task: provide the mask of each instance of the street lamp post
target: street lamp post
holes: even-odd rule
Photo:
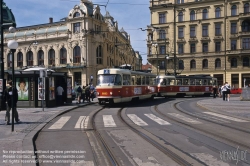
[[[13,64],[12,62],[12,101],[11,105],[12,109],[11,107],[12,111],[12,133],[14,130],[14,112],[15,114],[14,109],[14,99],[16,94],[14,92],[15,85],[14,72],[14,53],[15,53],[18,46],[18,43],[14,40],[10,40],[8,43],[8,47],[11,51]]]

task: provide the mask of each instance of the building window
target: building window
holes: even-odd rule
[[[204,9],[202,13],[202,19],[208,19],[208,13],[207,9]]]
[[[231,61],[231,67],[233,68],[237,68],[237,59],[236,58],[232,58]]]
[[[80,13],[79,12],[75,12],[77,13],[74,13],[73,18],[80,17]]]
[[[202,28],[202,37],[208,37],[208,25],[203,25]]]
[[[243,45],[243,49],[250,49],[250,38],[244,38],[241,40],[243,40],[242,47]]]
[[[231,7],[231,16],[236,16],[237,14],[237,7],[238,6],[234,5]]]
[[[215,35],[217,36],[221,35],[221,24],[220,23],[216,23],[215,26]]]
[[[159,69],[165,69],[165,61],[161,61],[160,64]]]
[[[75,46],[73,52],[73,63],[80,63],[81,61],[80,62],[81,54],[81,50],[79,46]]]
[[[244,57],[243,60],[243,67],[249,67],[249,57]]]
[[[165,30],[160,30],[159,33],[159,39],[166,39],[166,34]]]
[[[184,0],[177,0],[177,4],[185,3],[184,2]]]
[[[215,11],[215,18],[220,18],[221,16],[221,10],[218,6]]]
[[[215,42],[215,50],[216,52],[220,52],[221,50],[221,42]]]
[[[18,52],[17,57],[17,67],[22,67],[23,65],[23,53],[22,52]]]
[[[202,67],[203,69],[207,69],[208,67],[208,60],[206,59],[205,58],[202,62]]]
[[[79,33],[80,31],[80,23],[74,23],[73,26],[73,33]]]
[[[184,70],[184,64],[183,60],[179,60],[178,63],[178,67],[180,70]]]
[[[48,65],[55,65],[55,53],[54,49],[50,49],[48,53]]]
[[[208,43],[203,43],[202,45],[203,49],[202,47],[203,53],[209,52],[208,51]]]
[[[158,53],[162,54],[166,54],[166,46],[161,46],[159,47],[160,51],[159,49],[160,52]]]
[[[190,29],[190,37],[192,38],[196,37],[196,34],[195,29],[196,31],[195,27],[196,26],[191,26]]]
[[[184,38],[184,36],[183,27],[179,27],[178,30],[178,38]]]
[[[231,50],[236,50],[237,46],[237,40],[231,40]]]
[[[221,61],[218,57],[215,61],[215,68],[221,68]]]
[[[190,69],[196,69],[196,61],[195,60],[191,60],[190,63]]]
[[[195,11],[193,9],[190,13],[190,20],[195,20]]]
[[[12,67],[12,53],[9,53],[7,59],[7,67]]]
[[[160,13],[159,16],[159,24],[167,23],[166,22],[166,20],[165,13]]]
[[[30,51],[28,52],[27,53],[27,57],[26,55],[27,62],[27,66],[33,66],[33,53],[34,52]]]
[[[183,54],[184,52],[184,48],[183,50],[184,45],[181,43],[182,44],[178,44],[178,52],[179,54]]]
[[[245,3],[247,4],[244,4],[244,13],[249,13],[250,9],[249,11],[249,3]]]
[[[237,32],[237,23],[231,23],[231,34],[236,34]]]
[[[40,65],[44,65],[44,54],[43,50],[39,50],[38,53],[38,63],[39,67]]]
[[[196,52],[195,43],[191,43],[190,46],[190,53],[195,53]]]
[[[66,48],[62,47],[60,50],[60,64],[66,64],[67,62],[67,52]]]
[[[178,16],[178,20],[179,22],[183,22],[183,12],[179,12]]]
[[[248,21],[243,21],[242,24],[242,31],[245,32],[250,32],[250,22]]]
[[[96,50],[96,63],[98,64],[102,64],[102,49],[101,45],[99,45]]]

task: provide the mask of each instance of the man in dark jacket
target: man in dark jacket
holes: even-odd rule
[[[17,110],[16,106],[17,108],[18,94],[17,90],[12,84],[12,80],[9,81],[8,82],[8,83],[10,87],[5,90],[5,95],[4,93],[6,100],[7,107],[5,119],[6,122],[7,120],[6,125],[9,125],[10,123],[10,112],[12,105],[12,99],[14,95],[14,98],[13,111],[16,123],[20,122]]]

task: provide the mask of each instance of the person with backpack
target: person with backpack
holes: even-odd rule
[[[13,109],[14,117],[17,124],[20,121],[19,118],[17,110],[18,93],[16,88],[12,86],[12,80],[10,80],[8,81],[9,87],[5,89],[4,96],[6,100],[7,107],[5,119],[6,123],[6,125],[10,125],[10,111],[12,108],[12,102],[14,103],[13,105]]]
[[[90,102],[90,86],[87,84],[85,88],[85,93],[86,101],[89,102]]]
[[[78,103],[81,103],[81,99],[82,91],[81,85],[77,84],[76,91],[76,95]]]

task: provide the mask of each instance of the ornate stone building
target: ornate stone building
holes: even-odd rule
[[[213,76],[218,78],[219,84],[227,81],[236,88],[240,88],[250,83],[250,11],[250,0],[150,0],[151,24],[148,28],[148,40],[147,44],[148,50],[148,60],[152,65],[153,72],[161,74],[175,73],[185,75],[204,74]]]
[[[80,4],[74,6],[72,10],[69,11],[68,16],[62,19],[58,22],[53,22],[53,18],[49,18],[49,23],[24,27],[19,27],[15,33],[4,32],[4,42],[6,43],[10,40],[16,40],[19,45],[15,54],[14,64],[15,70],[21,70],[24,68],[35,66],[43,66],[54,70],[58,72],[67,72],[67,76],[72,77],[72,84],[79,83],[85,85],[91,82],[96,83],[96,75],[98,70],[108,67],[119,66],[125,64],[130,64],[135,70],[137,67],[138,57],[132,47],[130,41],[130,37],[128,33],[118,27],[118,23],[108,12],[104,15],[101,14],[100,7],[87,0],[80,0]],[[5,58],[4,62],[5,66],[5,71],[10,70],[13,64],[13,60],[11,59],[10,50],[5,46],[4,53]]]

